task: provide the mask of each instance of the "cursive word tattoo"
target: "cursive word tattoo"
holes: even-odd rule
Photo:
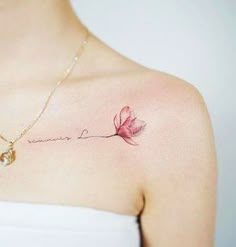
[[[70,137],[66,137],[68,136],[64,137],[52,138],[45,139],[41,139],[35,140],[34,139],[32,140],[28,140],[28,143],[32,143],[43,142],[55,141],[64,140],[62,141],[66,140],[67,141],[73,139]]]
[[[75,139],[79,139],[98,138],[110,138],[115,136],[119,136],[120,137],[129,144],[134,145],[139,145],[133,139],[133,137],[135,137],[139,135],[144,129],[146,125],[146,123],[142,120],[137,119],[135,116],[133,109],[132,111],[129,106],[126,106],[121,109],[120,113],[115,115],[113,119],[113,123],[115,128],[115,133],[110,135],[105,136],[101,135],[95,136],[85,136],[83,135],[88,134],[88,130],[86,129],[83,130],[80,136]],[[70,137],[66,136],[66,137],[51,138],[34,140],[28,140],[28,143],[49,142],[52,141],[69,141],[74,138]]]

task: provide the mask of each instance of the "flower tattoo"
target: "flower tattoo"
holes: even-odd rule
[[[134,111],[129,108],[131,107],[127,106],[124,106],[121,110],[118,116],[118,114],[114,115],[113,121],[115,129],[115,133],[111,135],[103,136],[83,136],[83,135],[88,133],[88,129],[84,129],[81,134],[77,139],[85,139],[97,137],[104,138],[108,138],[116,136],[123,138],[123,140],[132,145],[139,145],[133,139],[133,137],[135,137],[139,135],[144,129],[146,125],[145,121],[140,120],[135,117]],[[66,140],[68,141],[72,139],[71,137],[60,137],[58,138],[51,138],[43,140],[42,139],[36,140],[31,140],[33,141],[28,140],[29,143],[44,142],[53,141]]]
[[[131,138],[134,137],[135,137],[141,133],[144,129],[146,125],[146,124],[144,121],[140,120],[135,117],[134,111],[130,110],[130,106],[126,106],[122,108],[121,112],[120,110],[119,118],[117,114],[116,114],[113,120],[115,127],[116,131],[116,135],[118,135],[123,138],[126,142],[132,145],[137,145],[137,143]]]

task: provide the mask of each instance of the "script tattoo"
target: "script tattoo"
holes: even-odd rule
[[[120,113],[115,115],[113,119],[113,121],[115,129],[115,133],[110,135],[92,136],[85,136],[83,135],[88,134],[88,130],[84,129],[79,137],[76,137],[76,139],[100,138],[110,138],[116,136],[123,138],[123,140],[132,145],[139,145],[133,139],[133,137],[135,137],[139,135],[144,129],[146,125],[147,124],[143,121],[136,118],[134,112],[129,106],[126,106],[121,109]],[[42,142],[59,141],[69,141],[74,138],[70,137],[66,136],[66,137],[51,138],[34,140],[28,140],[28,143],[38,143]]]
[[[45,142],[54,141],[62,140],[66,140],[67,141],[73,139],[70,137],[59,137],[57,138],[53,138],[43,139],[33,140],[35,139],[31,140],[28,140],[29,143]]]

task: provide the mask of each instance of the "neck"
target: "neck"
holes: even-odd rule
[[[48,1],[30,0],[0,0],[0,31],[1,35],[0,50],[0,62],[1,66],[0,85],[0,89],[10,85],[26,82],[30,79],[42,80],[58,73],[62,73],[62,71],[70,61],[81,42],[84,36],[84,27],[75,14],[68,1],[64,0],[52,0]]]

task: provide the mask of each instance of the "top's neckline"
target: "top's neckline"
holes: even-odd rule
[[[34,202],[18,201],[0,200],[0,205],[2,204],[15,205],[20,206],[35,207],[52,208],[50,209],[57,207],[55,208],[66,209],[70,209],[74,210],[78,208],[78,209],[87,210],[91,211],[104,213],[106,214],[115,215],[123,217],[134,218],[138,218],[138,215],[132,215],[114,212],[112,211],[106,210],[90,207],[84,206],[70,205],[51,203],[40,203]]]

